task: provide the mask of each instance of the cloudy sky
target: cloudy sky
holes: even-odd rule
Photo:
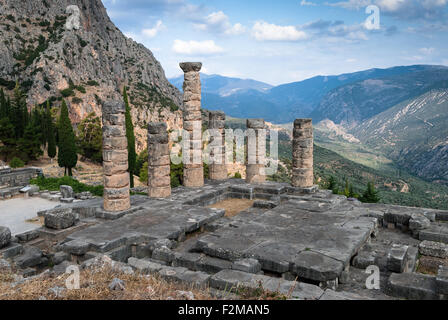
[[[161,63],[168,77],[174,77],[181,74],[178,64],[182,61],[202,61],[205,73],[244,78],[250,78],[276,85],[305,79],[318,75],[330,75],[362,70],[375,67],[382,68],[400,65],[423,64],[439,64],[448,65],[448,0],[343,0],[337,1],[303,0],[108,0],[103,1],[113,22],[128,36],[148,47]]]

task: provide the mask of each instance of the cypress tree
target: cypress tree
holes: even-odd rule
[[[49,103],[47,100],[47,106],[45,115],[46,127],[48,131],[47,132],[47,140],[48,138],[47,145],[47,151],[48,155],[52,160],[56,155],[56,142],[54,128],[55,127],[53,121],[51,113],[51,108]]]
[[[28,112],[26,104],[26,96],[22,91],[18,82],[16,82],[16,86],[14,90],[14,98],[11,110],[11,121],[15,128],[15,134],[17,139],[23,137],[24,132],[28,122]]]
[[[367,188],[363,195],[360,199],[362,202],[369,203],[377,203],[381,200],[380,199],[378,195],[378,191],[376,191],[373,182],[369,182],[367,185]]]
[[[136,169],[136,161],[137,157],[135,147],[135,140],[134,127],[132,121],[128,99],[126,87],[124,87],[123,93],[123,97],[125,104],[126,108],[125,117],[126,130],[126,134],[128,145],[128,170],[130,174],[130,185],[132,189],[134,186],[134,176]]]
[[[35,108],[31,114],[30,119],[27,124],[24,131],[23,137],[19,141],[19,150],[24,156],[25,160],[35,160],[43,154],[41,147],[41,135],[42,137],[41,129],[41,125],[39,121],[40,117],[39,111]]]
[[[63,100],[62,103],[59,121],[58,126],[59,144],[58,157],[58,162],[59,166],[65,168],[65,175],[72,176],[72,168],[76,167],[77,159],[77,153],[75,140],[75,136],[71,122],[69,118],[68,109],[65,100]]]
[[[2,119],[9,116],[9,111],[7,107],[7,101],[5,97],[5,95],[3,89],[0,88],[0,119]]]

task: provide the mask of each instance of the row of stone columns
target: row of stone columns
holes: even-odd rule
[[[130,208],[128,161],[128,156],[125,123],[125,105],[121,102],[106,102],[103,106],[103,156],[104,178],[104,210],[112,212],[124,211]],[[180,66],[185,74],[183,101],[184,105],[183,111],[184,129],[183,141],[184,179],[184,187],[200,187],[204,185],[202,154],[201,84],[200,77],[201,63],[181,63]],[[171,196],[170,161],[169,139],[166,124],[161,122],[148,124],[148,196],[156,198],[164,198]],[[300,188],[310,188],[314,185],[313,166],[313,131],[311,119],[298,119],[294,121],[293,138],[293,153],[292,186]],[[247,119],[246,154],[246,183],[262,183],[266,181],[265,167],[266,163],[266,126],[263,119]],[[223,112],[216,111],[209,114],[209,130],[215,130],[215,140],[210,141],[212,162],[209,168],[210,180],[222,180],[227,179],[225,126],[225,116]]]

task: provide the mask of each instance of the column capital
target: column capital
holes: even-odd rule
[[[200,62],[183,62],[179,64],[180,68],[185,72],[183,73],[192,72],[198,72],[200,71],[202,67],[202,63]]]

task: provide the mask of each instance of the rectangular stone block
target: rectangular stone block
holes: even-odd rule
[[[164,132],[166,133],[152,134],[148,134],[148,145],[161,144],[168,144],[169,142],[169,137],[168,133]]]
[[[124,172],[126,173],[117,174],[110,176],[104,176],[104,184],[105,188],[111,187],[114,188],[121,188],[129,186],[130,181],[129,174],[128,172]]]
[[[438,273],[436,279],[436,285],[437,293],[440,294],[445,295],[448,299],[448,267],[446,266],[441,265],[440,267],[439,265]]]
[[[129,197],[123,199],[109,200],[105,199],[103,206],[105,211],[114,212],[116,212],[128,210],[131,206]]]
[[[149,158],[157,158],[161,156],[165,156],[170,154],[169,145],[167,144],[149,144],[148,146],[148,150]]]
[[[163,187],[170,186],[171,181],[170,176],[160,176],[162,177],[153,178],[149,178],[148,184],[150,188],[155,187]]]
[[[167,187],[149,187],[148,192],[148,196],[152,198],[166,198],[171,196],[171,187],[169,186],[165,186]]]
[[[127,150],[103,150],[103,161],[106,162],[111,162],[120,163],[127,162],[128,160],[128,154]]]
[[[126,172],[128,169],[128,162],[103,162],[103,166],[104,174],[109,176]]]
[[[169,165],[165,165],[163,166],[152,166],[148,167],[148,177],[157,178],[161,177],[170,176],[170,167]]]
[[[130,192],[129,187],[126,187],[122,188],[106,188],[104,189],[104,193],[103,195],[105,199],[112,200],[122,199],[126,198],[130,196]]]
[[[203,167],[201,166],[197,168],[184,168],[184,186],[187,187],[202,187],[204,184],[204,182]]]
[[[171,159],[170,160],[170,155],[166,155],[157,158],[151,157],[148,160],[148,165],[153,167],[158,166],[163,166],[170,165]]]
[[[125,128],[123,125],[111,125],[107,126],[103,126],[103,137],[116,137],[125,136],[126,133]]]
[[[119,137],[107,137],[103,138],[103,150],[111,150],[109,149],[118,150],[126,150],[127,148],[127,140],[126,136],[121,136]]]

